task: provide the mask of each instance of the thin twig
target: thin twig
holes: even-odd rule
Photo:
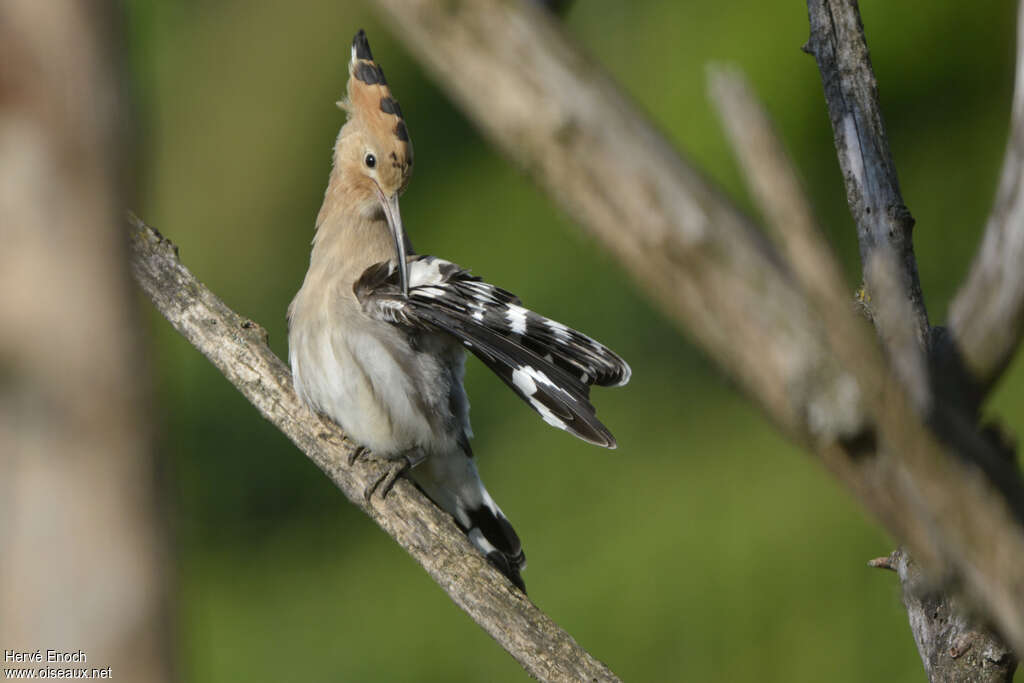
[[[403,547],[458,604],[532,675],[544,681],[618,681],[617,677],[604,665],[584,650],[475,550],[449,516],[443,513],[406,480],[399,480],[384,501],[376,495],[367,503],[362,492],[387,469],[373,457],[347,462],[355,447],[338,426],[313,414],[294,392],[290,371],[266,344],[266,333],[259,325],[234,313],[179,262],[176,247],[138,219],[130,217],[132,273],[163,315],[232,382],[263,416],[281,430],[334,482],[350,501],[365,512]]]
[[[873,334],[862,319],[856,315],[842,277],[841,268],[816,221],[796,171],[767,116],[739,72],[719,67],[709,70],[710,90],[724,124],[734,151],[738,157],[754,196],[804,292],[822,320],[831,347],[858,381],[868,395],[877,393],[887,371]]]
[[[811,30],[805,49],[815,57],[820,71],[833,129],[835,146],[846,185],[848,205],[856,223],[866,286],[873,300],[898,300],[906,303],[912,315],[876,320],[876,325],[904,385],[910,387],[917,406],[924,411],[929,401],[926,368],[923,357],[930,330],[912,244],[913,218],[903,201],[883,122],[876,83],[867,48],[856,0],[807,0]],[[908,338],[916,343],[905,344]]]
[[[889,556],[881,556],[868,561],[868,567],[884,569],[895,571],[896,569],[893,564],[891,555]]]
[[[1024,207],[1024,1],[1018,5],[1018,24],[1016,78],[1010,133],[997,194],[981,245],[965,282],[951,304],[949,323],[960,355],[981,395],[987,392],[1009,364],[1024,334]]]

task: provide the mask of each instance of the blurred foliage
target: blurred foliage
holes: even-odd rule
[[[301,283],[341,113],[333,105],[343,92],[351,34],[364,26],[407,117],[417,152],[417,169],[402,207],[417,249],[449,258],[518,293],[531,306],[605,341],[633,363],[634,381],[623,389],[594,392],[601,415],[619,438],[619,451],[597,450],[547,427],[474,360],[468,376],[480,470],[523,537],[531,565],[525,576],[534,601],[626,680],[864,681],[924,679],[892,575],[865,568],[866,559],[889,552],[893,543],[816,463],[786,441],[636,288],[524,175],[498,156],[437,89],[367,5],[350,1],[129,0],[127,16],[133,83],[139,109],[139,213],[178,244],[185,263],[232,307],[266,325],[276,352],[286,355],[285,308]],[[383,534],[356,510],[191,347],[151,312],[152,354],[176,539],[181,671],[188,681],[368,680],[423,681],[523,680],[524,673]],[[1008,0],[923,3],[861,0],[889,134],[907,203],[918,220],[915,239],[932,322],[940,322],[974,251],[993,193],[1005,142],[1013,73],[1014,4]],[[855,288],[860,267],[816,67],[798,48],[807,38],[805,3],[719,2],[576,2],[565,18],[567,32],[609,70],[679,148],[751,211],[734,162],[705,94],[705,64],[718,60],[742,67],[773,114]],[[1024,428],[1024,367],[1018,362],[990,406],[1012,431]]]

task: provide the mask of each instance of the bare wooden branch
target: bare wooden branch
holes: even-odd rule
[[[383,10],[413,51],[496,145],[519,163],[592,234],[621,259],[630,271],[760,403],[788,432],[809,445],[824,462],[896,536],[907,541],[924,564],[941,576],[953,575],[1018,645],[1024,650],[1024,535],[1020,526],[1021,478],[1011,471],[1002,488],[945,451],[922,422],[901,385],[889,378],[872,394],[834,354],[808,300],[774,250],[693,168],[674,154],[671,147],[592,62],[582,55],[547,15],[520,1],[498,0],[453,3],[442,0],[379,0],[375,6]],[[896,195],[885,207],[880,223],[864,227],[887,236],[890,224],[907,232],[894,250],[902,259],[909,255],[909,227]],[[914,340],[928,332],[916,278],[903,284],[909,302],[923,314],[915,320]]]
[[[795,173],[765,114],[738,73],[720,71],[712,74],[712,89],[736,151],[763,211],[785,246],[796,273],[826,324],[831,345],[873,396],[887,380],[886,367],[875,340],[863,321],[855,319],[838,275],[839,269],[812,215]],[[900,548],[889,557],[872,559],[870,566],[898,570],[904,590],[904,599],[912,630],[930,680],[1010,680],[1016,667],[1016,659],[996,635],[963,616],[951,600],[921,580],[919,571],[905,571],[912,563],[906,551]],[[908,329],[892,319],[896,317],[910,318],[913,314],[904,298],[897,296],[879,302],[877,309],[878,326],[906,333]],[[873,277],[888,292],[898,291],[896,263],[878,264],[879,252],[873,252],[874,267],[883,269]],[[884,426],[889,416],[875,412],[873,421]],[[960,656],[965,648],[973,648],[974,656]],[[901,344],[916,345],[912,337],[901,340]],[[922,367],[912,376],[924,376]],[[927,391],[926,385],[910,391]],[[868,409],[881,405],[873,402]]]
[[[471,545],[449,516],[439,510],[405,479],[399,480],[385,500],[375,495],[368,503],[363,496],[368,484],[377,481],[387,466],[371,457],[347,462],[355,446],[335,424],[312,413],[294,392],[290,371],[266,344],[266,333],[259,325],[236,314],[191,274],[178,260],[176,247],[138,219],[131,216],[132,268],[136,278],[162,314],[228,378],[255,407],[301,449],[338,487],[350,501],[366,513],[420,563],[429,574],[456,602],[533,676],[543,681],[615,681],[619,679],[603,664],[590,655],[485,560]]]
[[[900,547],[889,556],[871,562],[884,560],[885,564],[873,564],[896,571],[903,586],[903,598],[923,664],[930,681],[968,681],[980,683],[1008,683],[1012,681],[1017,665],[1017,657],[990,629],[979,627],[957,600],[936,591],[933,585],[923,577],[920,569],[904,549]]]
[[[958,292],[951,305],[949,324],[960,356],[981,394],[986,393],[1010,362],[1024,332],[1024,2],[1018,5],[1018,34],[1016,76],[1010,134],[994,206],[988,220],[983,240],[964,285]]]
[[[876,85],[856,0],[808,0],[811,33],[808,50],[816,57],[822,77],[850,207],[857,222],[865,280],[873,300],[874,322],[887,347],[897,374],[922,415],[947,415],[947,421],[957,425],[965,420],[950,413],[950,406],[964,402],[939,399],[938,405],[934,402],[924,354],[931,338],[911,242],[912,218],[903,205],[881,115]],[[905,548],[894,551],[890,565],[898,571],[913,634],[930,680],[1009,680],[1016,668],[1016,659],[995,634],[963,615],[956,599],[921,580]],[[942,429],[945,438],[970,437],[968,427],[954,434],[951,428]],[[974,646],[975,653],[999,653],[993,658],[985,656],[960,656],[961,649]]]
[[[856,315],[843,281],[840,267],[817,223],[794,168],[765,113],[739,72],[715,67],[709,73],[710,89],[734,150],[739,159],[757,202],[802,288],[822,320],[831,347],[863,385],[879,387],[887,370],[877,350],[874,335]]]
[[[896,569],[892,562],[891,556],[883,556],[881,557],[874,558],[868,562],[868,566],[875,568],[886,569],[894,572]]]
[[[912,393],[919,408],[926,409],[928,400],[926,366],[922,356],[931,332],[919,280],[912,242],[913,219],[903,201],[883,122],[876,84],[856,0],[807,0],[811,31],[805,50],[815,56],[821,75],[840,164],[846,186],[849,207],[856,223],[866,286],[873,300],[905,300],[911,312],[910,317],[892,316],[885,321],[876,319],[879,332],[904,385],[915,389]],[[918,343],[908,345],[902,342],[909,337]],[[911,333],[900,329],[909,326]]]

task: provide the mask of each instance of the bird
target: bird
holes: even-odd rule
[[[368,502],[375,491],[385,497],[398,477],[406,475],[437,505],[451,515],[476,549],[525,594],[525,554],[517,533],[481,481],[470,442],[469,404],[463,384],[466,351],[477,357],[548,423],[600,447],[615,448],[617,443],[589,401],[589,387],[625,385],[632,370],[621,357],[588,336],[525,308],[516,296],[443,259],[414,252],[402,224],[398,201],[410,181],[414,153],[404,115],[372,53],[364,30],[359,30],[352,42],[345,99],[336,104],[348,113],[333,148],[331,173],[316,224],[307,274],[288,309],[289,360],[297,395],[315,411],[337,423],[359,446],[352,458],[368,453],[389,463],[387,473],[365,489]]]

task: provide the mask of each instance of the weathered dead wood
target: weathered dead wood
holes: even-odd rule
[[[890,378],[876,386],[862,384],[830,349],[824,326],[782,259],[712,186],[682,159],[596,65],[583,56],[546,14],[525,3],[509,0],[452,3],[441,0],[381,0],[375,5],[384,11],[409,47],[467,114],[501,150],[530,170],[532,177],[626,265],[635,278],[728,370],[788,432],[808,445],[896,537],[907,541],[931,572],[955,576],[1018,646],[1024,647],[1024,538],[1021,527],[1021,480],[1014,472],[996,487],[956,445],[954,458],[925,425],[905,385]],[[870,235],[888,234],[889,227],[905,231],[892,268],[883,263],[878,280],[893,276],[911,310],[911,335],[893,336],[898,352],[907,349],[919,357],[918,342],[928,331],[916,280],[905,282],[899,264],[910,256],[909,224],[897,196],[887,199],[883,218],[865,224]]]
[[[1012,681],[1017,664],[1017,656],[989,629],[979,627],[969,611],[957,599],[936,591],[933,582],[926,579],[905,549],[899,547],[888,556],[870,560],[869,566],[896,571],[903,588],[903,598],[913,635],[930,681],[970,681],[974,683],[1008,683]]]
[[[795,171],[764,112],[739,75],[720,71],[712,76],[712,89],[732,142],[764,214],[784,245],[797,275],[828,327],[830,341],[838,356],[845,359],[863,385],[876,385],[887,380],[886,364],[865,321],[856,319],[839,275],[840,270],[815,221]],[[904,600],[912,630],[930,680],[1010,681],[1016,668],[1017,660],[996,635],[967,618],[954,601],[927,584],[916,569],[905,549],[897,549],[891,559],[900,563],[899,575],[904,588]],[[896,283],[886,283],[886,292],[898,291]],[[887,416],[875,414],[874,422],[884,423]]]
[[[385,472],[386,465],[369,456],[348,463],[355,446],[335,424],[312,413],[294,392],[290,371],[268,346],[263,328],[231,310],[180,263],[175,246],[136,218],[131,217],[132,270],[139,284],[170,323],[226,376],[264,417],[286,434],[338,487],[347,498],[394,538],[458,604],[532,675],[543,681],[615,681],[619,679],[603,664],[589,654],[479,555],[453,521],[405,479],[400,479],[385,500],[376,495],[367,503],[363,492]]]
[[[919,409],[927,409],[929,393],[924,352],[929,339],[930,329],[912,244],[913,217],[903,202],[879,104],[877,86],[871,64],[856,1],[809,0],[810,38],[804,48],[818,63],[833,129],[835,146],[846,186],[848,204],[856,225],[866,289],[872,300],[883,302],[884,307],[875,318],[876,326],[902,383],[909,388]]]
[[[888,146],[877,88],[856,0],[808,0],[811,36],[805,49],[815,56],[820,70],[851,211],[857,223],[865,281],[872,301],[873,318],[903,384],[909,390],[919,413],[929,419],[944,439],[961,443],[962,453],[977,458],[976,462],[996,482],[1020,478],[1012,466],[992,455],[992,449],[976,449],[971,418],[957,412],[969,403],[955,396],[934,395],[932,391],[957,391],[957,381],[945,380],[933,382],[924,359],[933,336],[928,323],[911,241],[912,219],[900,196],[896,172]],[[938,583],[925,581],[905,548],[894,551],[911,629],[931,681],[962,680],[1011,680],[1018,661],[994,633],[966,615],[954,595],[940,591]],[[962,656],[965,647],[998,656]],[[947,361],[945,370],[958,373],[957,365]]]

